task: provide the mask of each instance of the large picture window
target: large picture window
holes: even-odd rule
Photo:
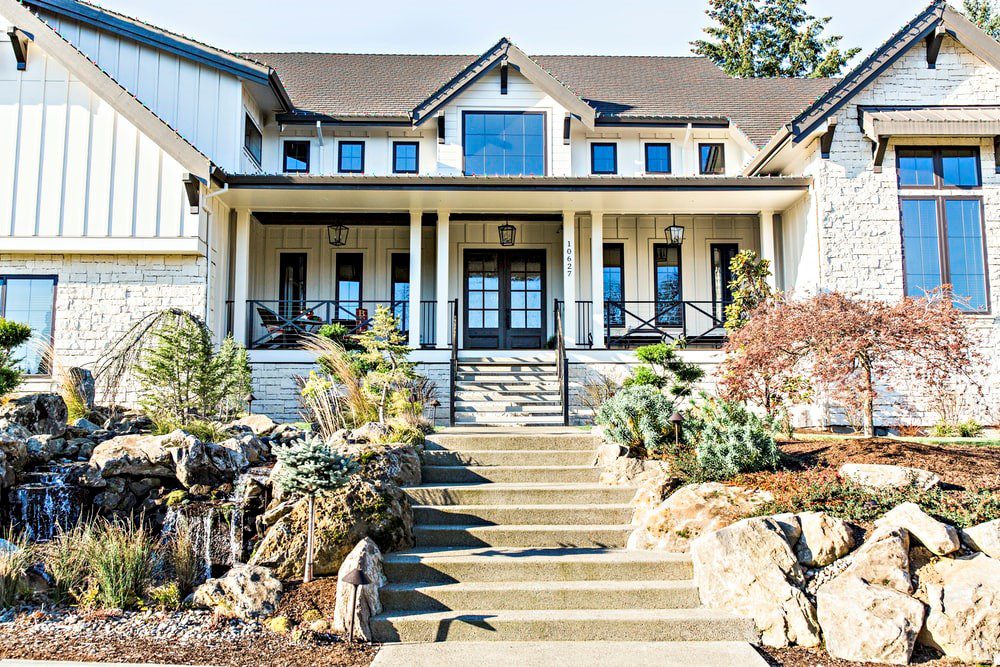
[[[0,276],[0,316],[8,320],[25,324],[32,328],[32,338],[28,342],[14,350],[14,358],[18,360],[17,367],[27,375],[50,375],[50,361],[47,351],[53,344],[53,333],[55,294],[57,278],[53,276],[15,276]]]
[[[901,201],[905,289],[906,296],[919,297],[949,283],[954,291],[955,307],[972,312],[987,312],[989,308],[983,229],[982,204],[980,198],[962,197],[934,197],[930,198],[905,198]]]
[[[463,113],[463,136],[464,170],[467,175],[503,175],[512,176],[545,174],[545,140],[544,131],[545,121],[543,113],[525,112],[474,112],[468,111]]]

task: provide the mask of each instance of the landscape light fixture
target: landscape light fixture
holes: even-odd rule
[[[352,600],[348,637],[348,643],[354,643],[354,626],[357,607],[360,590],[360,587],[371,583],[369,577],[360,569],[353,569],[344,576],[343,581],[348,584],[354,586],[354,593]]]
[[[683,417],[679,412],[675,412],[669,419],[669,422],[673,424],[674,429],[675,441],[675,446],[679,445],[679,438],[680,426],[683,422]]]

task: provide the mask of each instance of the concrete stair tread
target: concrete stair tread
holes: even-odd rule
[[[424,465],[423,470],[432,470],[442,468],[460,468],[468,470],[472,472],[506,470],[549,472],[553,471],[574,470],[586,470],[595,471],[598,469],[593,465],[527,465],[523,466],[501,465],[460,465],[456,466]]]
[[[493,482],[474,482],[470,483],[426,484],[415,487],[403,487],[403,490],[473,490],[477,489],[503,491],[533,490],[578,491],[630,490],[634,492],[636,487],[610,486],[597,483],[560,483],[538,482],[513,482],[509,483]]]
[[[567,561],[582,562],[606,562],[610,563],[633,562],[673,562],[688,563],[692,561],[689,553],[678,553],[599,548],[544,547],[430,547],[385,554],[384,562],[417,562],[437,560],[481,562],[487,559],[514,559],[525,562],[563,562]]]
[[[557,524],[548,525],[538,524],[526,524],[522,525],[514,524],[499,525],[451,524],[418,524],[414,526],[414,530],[452,532],[470,532],[483,533],[507,531],[514,532],[553,532],[610,531],[614,530],[631,531],[633,526],[627,524],[575,524],[571,525]]]
[[[411,620],[441,622],[465,618],[470,619],[492,619],[513,622],[529,622],[543,620],[584,620],[599,619],[613,621],[637,621],[642,622],[673,621],[721,620],[745,621],[746,618],[725,610],[710,609],[701,607],[690,609],[579,609],[557,610],[458,610],[436,611],[407,610],[398,612],[388,611],[373,618],[377,620]]]
[[[598,508],[613,510],[620,510],[630,509],[630,505],[625,503],[617,504],[580,503],[582,504],[530,504],[520,505],[516,508],[527,511],[534,510],[582,510]],[[490,504],[476,505],[469,504],[465,505],[420,505],[414,504],[411,509],[416,510],[429,508],[457,513],[465,511],[486,511],[494,509],[509,509],[509,505]]]
[[[639,591],[655,589],[668,590],[689,589],[695,586],[691,580],[637,580],[627,581],[603,580],[555,580],[553,581],[477,581],[446,583],[428,582],[391,583],[379,590],[399,591],[410,590],[433,590],[437,591],[456,590],[481,591],[502,591],[547,590],[552,591],[571,590]]]

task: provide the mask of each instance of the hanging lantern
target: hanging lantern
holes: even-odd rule
[[[507,247],[514,246],[516,234],[516,228],[508,222],[505,223],[498,228],[499,236],[501,246]]]
[[[330,245],[337,247],[346,246],[349,232],[349,228],[344,225],[332,225],[327,228],[328,234],[328,238]]]
[[[671,245],[679,246],[683,244],[685,230],[683,226],[676,225],[668,226],[665,231],[666,238]]]

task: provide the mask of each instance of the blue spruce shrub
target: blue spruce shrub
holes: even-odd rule
[[[674,410],[673,401],[656,388],[648,385],[638,385],[624,388],[608,399],[602,404],[596,416],[596,422],[605,426],[605,433],[613,442],[629,448],[632,453],[642,456],[661,450],[672,439],[673,428],[669,420]]]
[[[686,434],[690,440],[696,443],[697,460],[704,479],[725,480],[742,473],[777,469],[780,459],[780,454],[774,435],[777,426],[769,420],[761,418],[746,408],[745,404],[717,399],[710,399],[700,407],[685,425]]]

